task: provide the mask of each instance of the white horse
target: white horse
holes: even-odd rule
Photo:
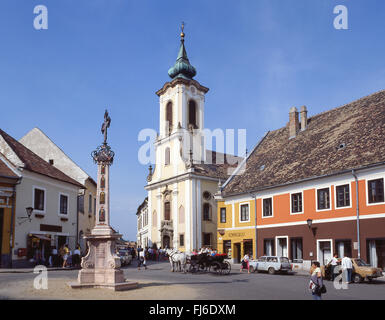
[[[187,254],[183,252],[179,252],[178,250],[174,249],[166,249],[166,252],[169,257],[170,264],[171,266],[171,270],[172,272],[176,271],[180,271],[181,272],[183,268],[183,272],[186,273],[186,264],[188,255]]]

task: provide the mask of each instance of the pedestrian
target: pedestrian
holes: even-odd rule
[[[313,300],[322,300],[322,293],[326,293],[326,289],[323,283],[322,272],[320,267],[320,263],[317,261],[312,262],[312,267],[313,271],[311,275],[309,284],[309,288],[312,294]]]
[[[248,273],[250,273],[249,268],[249,262],[250,258],[248,253],[246,253],[241,262],[241,266],[240,271],[241,272],[244,270],[242,269],[247,269],[248,271]]]
[[[342,259],[341,264],[343,274],[345,274],[345,279],[347,283],[351,283],[352,273],[353,266],[352,263],[351,259],[345,254],[344,258]]]
[[[59,262],[58,251],[56,247],[54,246],[52,246],[51,256],[52,258],[52,265],[53,267],[57,267],[59,266]]]
[[[145,268],[145,270],[147,269],[146,262],[146,257],[144,249],[143,251],[142,249],[139,253],[139,260],[138,265],[138,269],[139,271],[142,264]]]
[[[81,255],[80,247],[81,246],[77,245],[75,251],[74,249],[73,259],[73,263],[74,267],[78,268],[80,267],[80,263]]]
[[[68,247],[68,244],[66,244],[63,249],[64,254],[63,257],[63,266],[61,267],[66,268],[68,264],[67,263],[67,259],[68,261],[70,251]]]
[[[338,256],[337,254],[333,254],[335,255],[331,258],[330,262],[331,268],[331,277],[332,281],[334,281],[337,275],[337,270],[336,270],[338,263]]]

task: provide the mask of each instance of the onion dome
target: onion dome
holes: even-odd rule
[[[197,73],[195,68],[191,65],[187,56],[186,50],[184,44],[184,37],[185,35],[183,31],[184,27],[182,24],[181,43],[177,59],[175,64],[173,67],[169,69],[168,73],[169,75],[173,80],[177,78],[183,78],[191,81],[196,74]]]

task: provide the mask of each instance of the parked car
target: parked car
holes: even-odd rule
[[[249,267],[250,272],[254,272],[255,271],[259,272],[262,271],[266,271],[270,274],[274,274],[277,272],[283,273],[287,273],[292,270],[292,267],[290,262],[288,258],[287,257],[269,256],[262,256],[257,260],[253,260],[249,261]]]
[[[352,261],[353,266],[352,279],[354,283],[358,283],[362,282],[366,280],[370,281],[375,278],[381,277],[383,276],[382,269],[373,267],[369,264],[364,261],[363,259],[353,258]],[[326,266],[322,266],[321,269],[323,277],[328,280],[331,280],[331,265],[329,262]],[[339,273],[343,272],[340,268]],[[340,259],[338,263],[340,265]]]
[[[132,260],[132,256],[133,255],[129,254],[129,251],[124,249],[120,249],[118,252],[119,258],[120,256],[121,264],[122,266],[129,265],[131,264]]]

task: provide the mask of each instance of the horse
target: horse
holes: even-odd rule
[[[183,252],[179,252],[178,250],[174,249],[166,249],[166,252],[169,257],[169,259],[171,267],[171,272],[177,271],[181,272],[183,268],[183,272],[186,273],[186,267],[187,259],[188,255],[187,254]]]

